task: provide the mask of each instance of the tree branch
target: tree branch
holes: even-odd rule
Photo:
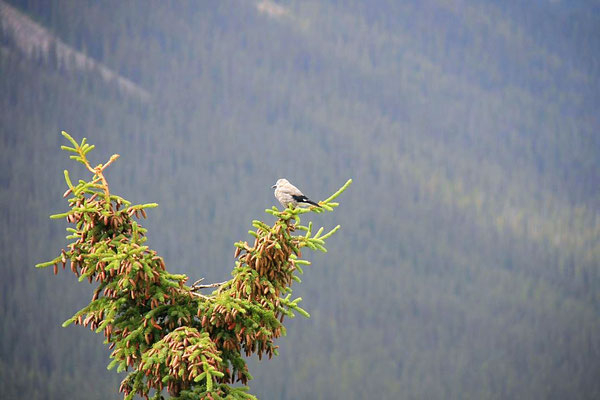
[[[194,283],[191,287],[191,291],[194,292],[206,288],[210,288],[219,287],[229,282],[229,281],[220,282],[216,283],[208,284],[200,284],[204,279],[203,277],[195,282]]]

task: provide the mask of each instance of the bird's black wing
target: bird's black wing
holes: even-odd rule
[[[320,205],[311,200],[305,196],[303,195],[292,195],[292,197],[296,202],[301,203],[307,203],[315,206],[320,207]]]

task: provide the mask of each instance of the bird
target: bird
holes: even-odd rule
[[[291,204],[294,208],[299,204],[308,204],[316,206],[321,208],[321,206],[307,197],[296,187],[290,183],[287,179],[282,178],[277,180],[276,184],[271,187],[275,189],[274,194],[277,200],[286,208]]]

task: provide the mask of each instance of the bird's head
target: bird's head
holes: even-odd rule
[[[275,185],[272,186],[272,188],[276,188],[289,183],[286,179],[282,178],[280,179],[278,179]]]

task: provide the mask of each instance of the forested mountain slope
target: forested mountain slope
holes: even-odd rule
[[[54,278],[32,266],[51,257],[64,245],[63,225],[47,219],[48,214],[64,210],[62,170],[74,168],[59,150],[61,129],[96,144],[98,161],[115,152],[122,156],[108,172],[112,191],[135,202],[159,202],[146,221],[150,244],[164,257],[170,270],[216,281],[228,278],[233,262],[233,242],[245,238],[251,221],[275,203],[270,187],[278,177],[287,177],[317,201],[351,177],[355,183],[343,196],[337,215],[316,217],[321,224],[341,224],[343,229],[331,242],[327,256],[316,256],[297,290],[312,318],[289,321],[288,336],[280,341],[280,357],[254,365],[251,389],[261,399],[468,398],[595,398],[600,397],[600,185],[598,4],[593,1],[562,2],[396,1],[289,1],[151,2],[82,2],[29,0],[7,2],[62,42],[148,93],[147,100],[131,95],[96,70],[66,68],[48,57],[24,53],[5,19],[0,25],[0,137],[0,224],[2,264],[0,271],[0,386],[9,398],[117,398],[118,376],[104,369],[109,360],[98,336],[81,329],[59,326],[91,296],[91,288],[65,275]]]

